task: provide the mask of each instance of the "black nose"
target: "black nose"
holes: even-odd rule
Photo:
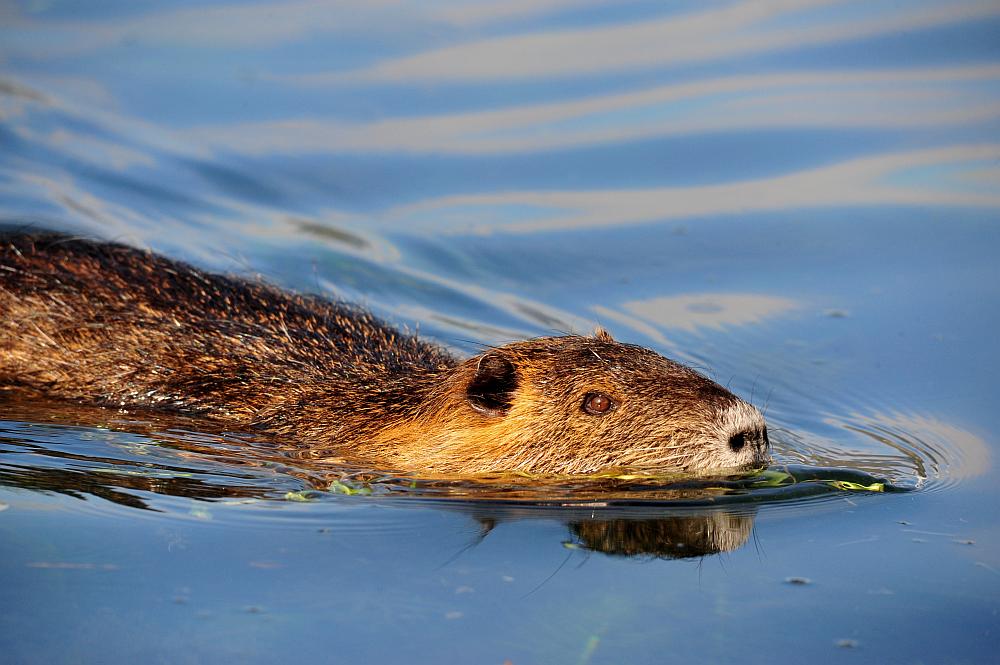
[[[746,444],[746,433],[742,432],[732,436],[729,440],[729,446],[734,453],[740,452]]]
[[[730,448],[734,453],[738,453],[749,443],[754,443],[759,447],[766,450],[769,444],[766,428],[763,430],[749,430],[738,433],[730,437],[728,444]]]

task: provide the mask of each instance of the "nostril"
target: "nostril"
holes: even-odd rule
[[[729,446],[732,451],[736,453],[740,452],[746,444],[746,438],[745,433],[741,432],[730,437],[729,442]]]

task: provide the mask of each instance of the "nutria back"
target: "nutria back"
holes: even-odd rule
[[[461,361],[435,345],[399,331],[360,308],[311,296],[285,292],[267,284],[209,273],[132,247],[35,232],[0,236],[0,388],[113,406],[164,409],[196,414],[306,442],[315,449],[397,469],[436,474],[473,473],[516,470],[543,473],[587,473],[610,467],[704,471],[743,469],[766,464],[768,444],[764,422],[757,410],[709,379],[648,349],[615,341],[608,335],[546,337],[509,344]]]

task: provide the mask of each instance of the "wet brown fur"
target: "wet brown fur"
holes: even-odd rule
[[[394,468],[444,474],[518,470],[541,473],[586,473],[609,467],[673,468],[693,471],[762,464],[766,459],[766,435],[758,413],[726,390],[689,369],[641,347],[619,343],[601,329],[593,337],[561,336],[517,342],[460,362],[437,346],[402,333],[355,306],[282,291],[268,285],[207,272],[123,245],[38,233],[0,236],[0,387],[26,389],[50,396],[107,405],[164,409],[193,414],[308,442],[318,450],[335,451]],[[731,425],[720,415],[730,409],[752,419],[745,450],[737,456],[722,450]],[[586,395],[597,391],[612,396],[616,406],[609,413],[594,417],[581,408]]]

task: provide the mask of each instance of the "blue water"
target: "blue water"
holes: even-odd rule
[[[694,491],[617,482],[585,488],[540,482],[520,488],[422,485],[403,479],[337,475],[196,419],[158,418],[0,395],[0,650],[3,663],[268,662],[565,663],[766,662],[992,663],[1000,647],[1000,551],[996,372],[1000,361],[1000,5],[994,2],[607,2],[600,0],[515,2],[65,3],[54,0],[0,4],[0,221],[124,241],[207,267],[358,302],[462,355],[488,344],[603,325],[616,335],[699,367],[767,411],[778,474],[789,468],[799,483]],[[826,483],[836,479],[882,483],[878,492]]]

